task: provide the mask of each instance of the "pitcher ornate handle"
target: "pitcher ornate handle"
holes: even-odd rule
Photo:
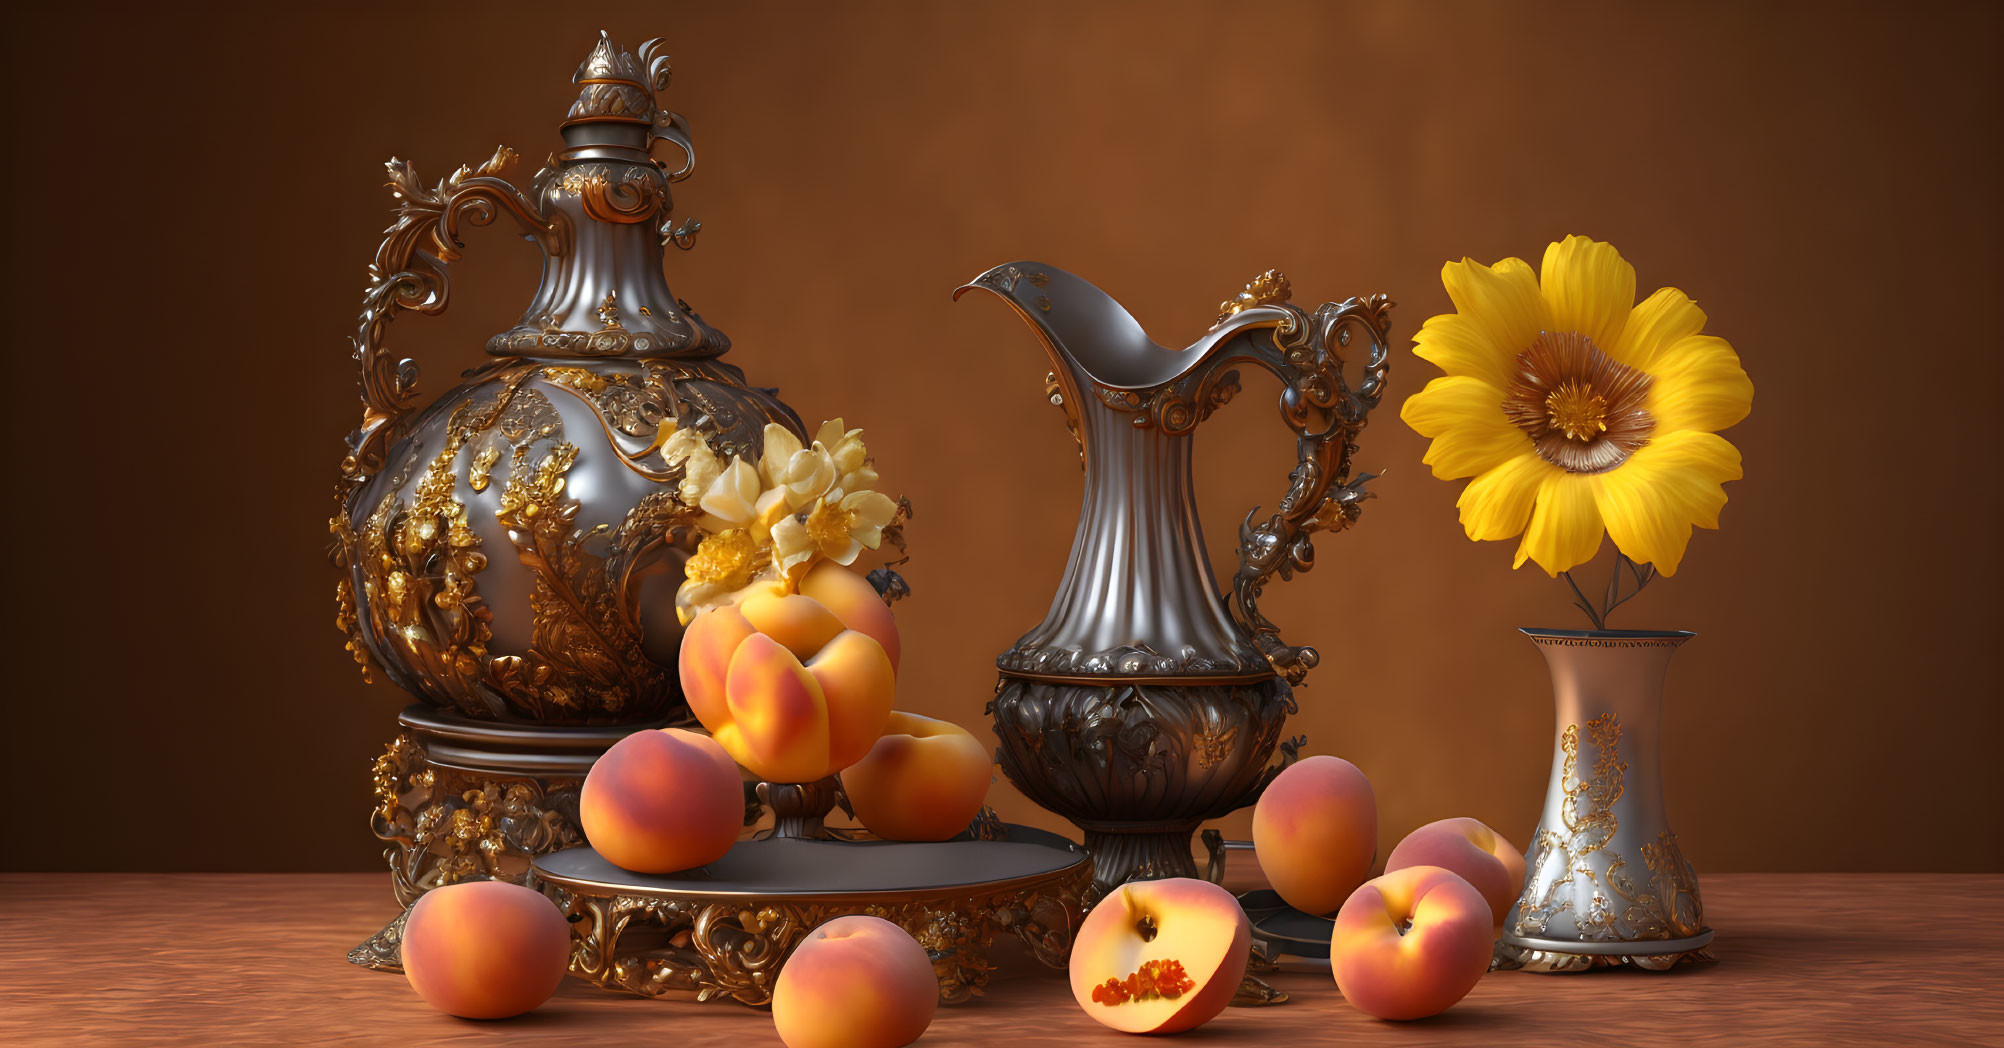
[[[462,226],[485,226],[504,210],[515,217],[548,256],[565,254],[570,236],[568,221],[559,213],[545,214],[538,204],[547,179],[557,171],[554,159],[538,173],[527,195],[501,176],[514,164],[516,153],[503,145],[479,167],[462,166],[434,187],[423,186],[412,163],[393,157],[386,165],[398,210],[372,263],[355,334],[351,339],[360,375],[361,423],[348,439],[349,453],[341,465],[345,480],[356,483],[380,470],[395,423],[414,409],[418,366],[409,358],[393,360],[384,346],[386,329],[399,311],[412,310],[432,316],[444,312],[449,298],[448,266],[462,255]]]
[[[1278,323],[1253,324],[1158,400],[1156,423],[1173,432],[1190,429],[1239,390],[1236,363],[1257,364],[1282,380],[1278,406],[1283,423],[1296,435],[1298,461],[1274,513],[1256,524],[1261,507],[1250,510],[1241,522],[1232,596],[1238,618],[1275,671],[1294,685],[1320,660],[1315,648],[1287,644],[1257,606],[1265,585],[1276,574],[1285,580],[1314,566],[1313,533],[1346,528],[1358,518],[1371,474],[1349,477],[1356,438],[1382,394],[1388,368],[1390,300],[1382,294],[1322,304],[1310,314],[1288,302],[1292,291],[1284,275],[1271,269],[1248,284],[1238,296],[1221,304],[1218,325],[1254,308],[1282,311]],[[1344,355],[1356,330],[1370,339],[1358,384],[1352,388],[1344,372]]]

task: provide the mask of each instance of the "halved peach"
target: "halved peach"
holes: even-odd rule
[[[1209,881],[1188,877],[1126,883],[1105,896],[1086,917],[1075,936],[1069,967],[1070,986],[1082,1010],[1107,1027],[1129,1033],[1173,1033],[1191,1029],[1212,1019],[1224,1009],[1242,984],[1250,953],[1250,923],[1234,896]]]

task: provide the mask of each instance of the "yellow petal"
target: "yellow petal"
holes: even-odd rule
[[[1727,499],[1721,484],[1742,477],[1741,455],[1731,443],[1713,433],[1689,430],[1659,436],[1613,470],[1591,477],[1596,502],[1609,534],[1623,554],[1639,563],[1652,563],[1663,576],[1675,575],[1689,541],[1691,525],[1716,529],[1720,512]]]
[[[767,487],[780,487],[783,470],[795,455],[803,449],[801,441],[789,429],[776,423],[767,423],[763,429],[762,437],[763,443],[758,467]]]
[[[873,491],[858,491],[847,494],[839,503],[840,509],[854,514],[858,525],[876,529],[880,529],[888,525],[896,514],[898,506],[896,502],[887,496]]]
[[[1676,342],[1702,331],[1707,317],[1693,300],[1676,288],[1661,288],[1631,310],[1620,338],[1611,349],[1604,345],[1600,348],[1618,361],[1650,372],[1664,349]]]
[[[1499,388],[1506,388],[1516,375],[1515,358],[1527,345],[1500,346],[1494,343],[1483,326],[1470,316],[1451,313],[1428,318],[1415,338],[1414,355],[1433,364],[1449,375],[1479,378]]]
[[[1653,382],[1643,404],[1655,419],[1657,433],[1671,433],[1682,430],[1718,431],[1742,421],[1750,411],[1754,389],[1731,345],[1719,337],[1698,335],[1679,340],[1659,355],[1652,371]]]
[[[1544,480],[1560,470],[1530,449],[1479,476],[1467,485],[1457,502],[1461,522],[1470,539],[1481,541],[1503,540],[1517,535],[1524,529]]]
[[[1501,360],[1504,368],[1513,369],[1516,355],[1527,349],[1550,322],[1531,267],[1520,259],[1506,258],[1489,268],[1466,258],[1443,265],[1442,282],[1459,314],[1473,327],[1475,333],[1464,340],[1470,354],[1475,353],[1474,338],[1484,340]],[[1477,374],[1475,361],[1469,359],[1466,373]]]
[[[838,417],[824,422],[814,435],[814,441],[820,443],[827,449],[832,452],[841,441],[846,432],[843,420]]]
[[[755,518],[754,505],[760,496],[759,472],[742,459],[733,459],[730,465],[718,475],[700,501],[701,508],[713,516],[727,522],[736,527],[744,527]]]
[[[1431,380],[1425,388],[1409,397],[1401,407],[1400,418],[1422,435],[1434,438],[1423,459],[1438,479],[1454,479],[1481,474],[1530,449],[1530,437],[1503,416],[1504,392],[1492,384],[1476,377],[1452,375]]]
[[[1550,245],[1544,255],[1539,284],[1550,315],[1550,331],[1582,333],[1600,348],[1617,345],[1635,301],[1636,280],[1633,268],[1611,245],[1579,236],[1569,236],[1564,241]]]
[[[755,535],[769,534],[778,523],[791,515],[791,509],[785,488],[774,488],[760,494],[754,506],[753,520],[750,529]]]
[[[1558,470],[1547,475],[1541,485],[1534,510],[1512,566],[1520,567],[1526,559],[1535,560],[1551,577],[1591,560],[1598,549],[1604,533],[1603,521],[1596,504],[1594,485],[1591,476]]]

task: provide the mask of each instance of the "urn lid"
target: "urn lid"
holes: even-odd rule
[[[701,224],[693,220],[675,224],[670,186],[693,174],[695,157],[686,121],[660,104],[673,72],[663,41],[657,38],[630,52],[602,32],[571,78],[580,89],[559,129],[565,143],[533,178],[527,196],[550,226],[564,234],[542,240],[548,259],[540,286],[518,324],[488,341],[490,355],[514,357],[715,357],[729,348],[729,338],[705,323],[670,291],[662,269],[665,247],[692,248]],[[678,167],[655,159],[653,147],[664,140],[677,148]]]

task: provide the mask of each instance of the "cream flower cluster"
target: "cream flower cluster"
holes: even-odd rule
[[[682,501],[704,511],[698,525],[707,533],[685,567],[686,580],[677,593],[678,614],[686,624],[701,610],[720,603],[755,583],[777,584],[790,590],[815,563],[823,559],[849,566],[865,548],[876,549],[897,511],[897,502],[873,489],[878,479],[859,429],[846,429],[840,418],[825,422],[806,446],[786,427],[768,423],[763,432],[763,448],[756,464],[735,456],[727,462],[710,450],[705,436],[697,430],[676,430],[662,445],[665,462],[682,470],[679,491]]]

